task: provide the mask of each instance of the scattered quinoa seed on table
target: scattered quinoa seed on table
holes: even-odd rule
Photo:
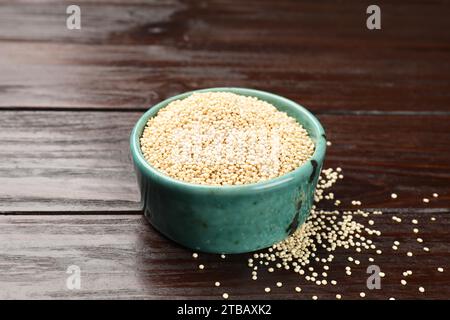
[[[358,252],[358,248],[363,248],[369,252],[381,254],[381,250],[377,248],[369,236],[373,235],[380,236],[380,232],[366,226],[359,220],[359,216],[368,220],[371,213],[360,209],[354,210],[330,210],[318,209],[314,203],[307,219],[294,233],[284,240],[273,245],[268,249],[258,254],[253,254],[252,264],[262,260],[271,265],[266,270],[271,273],[279,269],[285,269],[290,270],[299,275],[306,281],[313,283],[318,286],[337,285],[337,280],[327,280],[334,258],[333,252],[341,248],[348,250],[352,249]],[[319,179],[314,198],[315,203],[319,203],[326,197],[323,195],[331,195],[325,191],[334,185],[339,179],[338,171],[331,169],[323,169]],[[361,261],[348,254],[347,260],[356,265],[360,265]],[[347,266],[344,271],[347,276],[352,276],[351,266]],[[382,213],[378,209],[378,215]],[[327,270],[320,272],[319,269]]]

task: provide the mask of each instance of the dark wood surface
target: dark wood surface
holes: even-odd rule
[[[407,299],[425,298],[434,299],[447,299],[450,294],[448,267],[443,274],[436,271],[439,266],[449,267],[450,261],[448,246],[450,236],[447,230],[450,226],[449,211],[433,214],[437,221],[430,222],[430,213],[419,211],[413,213],[401,212],[394,213],[404,219],[404,223],[394,224],[391,219],[392,214],[384,214],[373,218],[377,228],[383,230],[383,234],[376,243],[383,251],[383,255],[350,254],[361,261],[359,267],[346,261],[348,254],[344,251],[336,252],[337,261],[330,265],[329,277],[338,281],[336,286],[319,286],[304,281],[290,271],[260,272],[257,281],[251,280],[251,269],[246,266],[249,255],[234,255],[221,259],[218,255],[200,254],[199,259],[193,259],[190,251],[168,241],[156,232],[138,215],[106,215],[10,216],[0,217],[0,252],[1,266],[0,281],[3,289],[0,293],[1,298],[172,298],[220,299],[223,292],[228,292],[233,299],[310,299],[315,294],[321,299],[334,299],[336,293],[341,293],[344,299],[358,299],[360,291],[365,291],[368,299],[387,299],[391,297]],[[374,257],[376,263],[386,275],[382,280],[382,290],[367,290],[365,284],[367,277],[368,256]],[[66,290],[66,268],[71,265],[78,265],[81,270],[81,290]],[[415,240],[410,219],[418,217],[422,237],[430,249],[429,253],[424,252]],[[401,286],[402,272],[412,270],[414,275],[407,277],[407,286]],[[397,240],[401,242],[400,248],[397,252],[391,249],[392,242]],[[352,276],[344,275],[347,264],[352,266]],[[285,283],[281,289],[274,286],[279,280]],[[427,289],[423,295],[418,292],[419,285]],[[273,287],[270,294],[264,293],[264,287]],[[414,257],[406,257],[406,251],[413,251]],[[296,286],[303,288],[301,294],[294,291]],[[200,262],[206,266],[204,270],[197,269]],[[214,287],[215,281],[221,281],[221,287]]]
[[[367,30],[365,23],[368,1],[327,1],[326,5],[318,1],[189,1],[77,1],[82,8],[82,28],[79,32],[65,29],[65,7],[72,2],[59,1],[5,1],[0,8],[0,68],[2,75],[0,108],[147,109],[149,105],[174,94],[192,89],[216,86],[234,86],[251,87],[272,91],[301,102],[314,111],[331,110],[335,112],[356,111],[447,111],[450,97],[450,20],[445,13],[450,7],[447,1],[390,3],[378,2],[383,8],[383,29],[375,32]]]
[[[219,298],[224,290],[236,299],[269,298],[310,299],[313,294],[324,300],[340,292],[346,299],[358,299],[360,290],[375,299],[450,298],[450,238],[448,232],[450,221],[450,25],[448,1],[423,1],[379,2],[382,12],[382,31],[368,31],[365,26],[365,10],[370,3],[365,1],[175,1],[103,0],[78,2],[82,9],[82,31],[70,31],[65,28],[65,7],[72,2],[44,1],[1,1],[0,6],[0,213],[0,298]],[[383,235],[376,240],[384,254],[374,257],[386,275],[382,282],[382,290],[365,290],[367,255],[360,255],[361,264],[350,278],[344,274],[348,253],[339,251],[331,273],[339,283],[337,287],[306,284],[289,272],[263,273],[253,282],[246,264],[247,255],[228,256],[225,261],[214,255],[201,255],[197,262],[191,256],[191,252],[161,237],[141,216],[138,190],[128,152],[129,132],[140,114],[155,102],[183,91],[213,86],[241,86],[267,90],[294,99],[316,113],[323,124],[332,143],[324,167],[343,167],[345,178],[332,189],[346,209],[352,200],[362,200],[362,208],[383,210],[384,214],[373,218]],[[67,267],[73,264],[80,266],[82,273],[82,290],[66,290]],[[415,240],[411,221],[418,218],[421,236],[431,251],[427,254]],[[400,284],[401,273],[408,269],[414,270],[405,287]],[[421,201],[435,192],[441,196],[427,204]],[[400,251],[390,249],[394,239],[402,243]],[[402,217],[403,223],[393,223],[392,215]],[[275,281],[283,281],[284,287],[275,290]],[[298,284],[304,290],[299,294],[292,290]],[[392,191],[400,195],[395,201],[389,197]],[[198,271],[197,263],[204,263],[207,269]],[[266,286],[272,286],[271,294],[263,293]],[[424,295],[418,292],[418,286],[426,287]],[[220,281],[223,287],[215,288],[214,281]],[[406,257],[407,250],[415,253],[413,257]]]
[[[0,162],[0,174],[3,182],[0,186],[0,212],[10,213],[39,212],[49,213],[72,212],[122,212],[139,211],[139,193],[129,154],[129,137],[131,129],[141,113],[133,112],[2,111],[2,125],[0,129],[0,157],[10,160]],[[327,131],[328,138],[333,144],[328,150],[325,167],[342,167],[345,175],[344,183],[337,185],[335,191],[345,205],[349,206],[352,200],[361,199],[368,208],[417,208],[424,207],[421,199],[436,192],[441,195],[439,200],[426,204],[427,208],[450,208],[450,124],[450,115],[384,115],[374,116],[321,114],[319,118]],[[393,203],[389,197],[392,192],[399,193],[399,198]]]

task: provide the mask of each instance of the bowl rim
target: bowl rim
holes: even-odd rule
[[[152,179],[168,187],[202,193],[253,193],[272,188],[277,188],[295,182],[304,177],[309,175],[308,165],[313,160],[320,164],[323,162],[326,149],[326,137],[324,129],[318,119],[309,111],[298,103],[284,97],[268,92],[254,89],[238,87],[215,87],[189,91],[173,96],[158,103],[149,108],[137,121],[132,130],[130,137],[130,149],[134,164],[151,176]],[[195,184],[172,178],[149,164],[145,159],[140,148],[140,137],[149,118],[156,115],[158,111],[166,106],[173,101],[185,98],[196,92],[210,92],[221,91],[256,97],[262,100],[269,97],[273,100],[279,101],[287,105],[300,111],[312,124],[312,129],[316,134],[315,150],[312,156],[303,164],[294,170],[278,177],[255,183],[240,185],[228,185],[224,186]]]

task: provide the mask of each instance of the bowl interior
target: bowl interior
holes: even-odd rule
[[[150,165],[145,159],[141,151],[139,141],[148,119],[156,115],[158,111],[168,105],[171,101],[183,99],[195,92],[219,91],[230,92],[242,95],[256,97],[272,104],[279,110],[285,112],[290,116],[296,119],[307,131],[315,145],[315,151],[311,159],[321,164],[324,158],[326,147],[326,141],[324,129],[318,120],[306,109],[293,101],[271,93],[252,89],[227,87],[221,88],[212,88],[193,91],[174,96],[159,103],[147,111],[137,122],[132,132],[130,141],[131,147],[131,153],[136,165],[142,170],[144,170],[155,179],[164,184],[171,184],[173,187],[192,188],[199,190],[207,190],[236,191],[242,192],[243,190],[256,191],[261,188],[272,187],[300,177],[305,174],[305,164],[293,171],[279,177],[261,182],[251,184],[234,186],[213,186],[194,184],[173,179]]]

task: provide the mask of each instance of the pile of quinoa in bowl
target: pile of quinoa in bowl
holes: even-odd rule
[[[173,101],[163,108],[153,117],[149,118],[140,140],[140,147],[145,160],[156,169],[177,180],[195,184],[220,186],[249,184],[261,182],[281,176],[298,168],[311,158],[315,150],[314,143],[303,126],[286,113],[278,110],[274,105],[254,97],[228,92],[215,91],[213,92],[195,92],[186,98]]]

